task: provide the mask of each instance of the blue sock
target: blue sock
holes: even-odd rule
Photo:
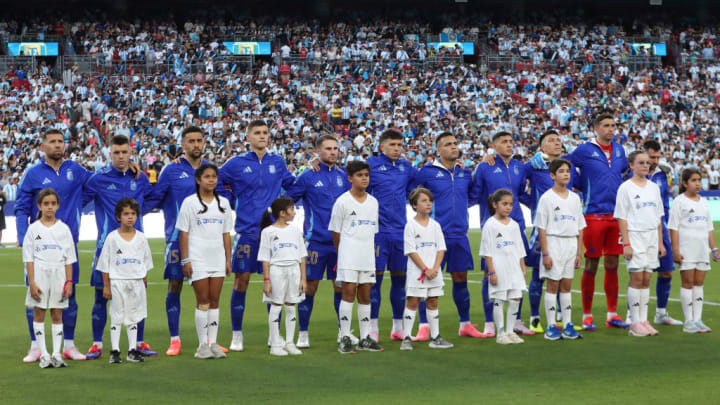
[[[334,306],[338,323],[338,328],[340,327],[339,316],[339,310],[340,304],[342,300],[342,292],[335,291],[334,294]]]
[[[305,300],[298,304],[298,315],[299,331],[307,331],[309,324],[312,311],[314,303],[314,296],[306,295]]]
[[[482,288],[482,294],[483,304],[485,315],[485,323],[493,323],[493,304],[489,297],[489,292],[488,288],[489,286],[489,282],[487,276],[483,279]]]
[[[406,275],[404,274],[401,276],[391,276],[390,300],[391,302],[393,317],[393,319],[403,319],[403,315],[404,311],[406,296],[405,288],[406,282]]]
[[[372,286],[371,291],[371,319],[379,319],[379,314],[381,302],[381,290],[384,273],[382,274],[376,274],[376,283]]]
[[[31,341],[35,341],[35,336],[33,327],[34,315],[34,309],[30,308],[25,308],[26,310],[26,317],[28,324]]]
[[[68,307],[62,311],[63,331],[64,339],[69,340],[73,340],[76,326],[77,318],[78,307],[76,299],[76,289],[74,283],[71,297],[68,300]]]
[[[657,303],[657,308],[666,308],[669,298],[671,290],[671,284],[672,278],[657,277],[656,287]]]
[[[92,310],[92,319],[93,341],[102,342],[103,338],[104,330],[107,320],[107,299],[104,298],[102,289],[95,289],[95,301]]]
[[[524,296],[520,298],[518,310],[517,315],[517,320],[521,320],[522,311],[522,307],[524,298]]]
[[[180,294],[168,292],[166,298],[166,309],[168,324],[169,331],[171,337],[179,336],[179,323],[181,307],[180,300]]]
[[[453,298],[456,305],[459,317],[460,322],[470,322],[470,296],[467,284],[467,280],[463,282],[453,282]]]
[[[428,324],[426,312],[427,309],[425,300],[421,300],[419,304],[417,313],[419,321],[419,324]]]
[[[140,342],[144,342],[144,333],[145,323],[145,319],[142,319],[137,325],[137,341]]]
[[[531,317],[540,317],[540,305],[543,294],[543,289],[544,279],[539,279],[539,268],[533,268],[531,281],[529,285],[529,292],[528,292],[530,303]]]
[[[241,292],[233,289],[231,297],[231,315],[232,331],[242,331],[242,326],[245,307],[246,292]]]

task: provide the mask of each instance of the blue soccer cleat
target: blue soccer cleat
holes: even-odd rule
[[[142,344],[137,346],[137,350],[144,356],[142,357],[154,357],[158,355],[158,353],[152,350],[148,344],[144,342]]]
[[[102,357],[102,348],[98,347],[97,345],[93,345],[89,350],[86,356],[87,361],[88,360],[93,360]]]
[[[554,323],[550,323],[552,324],[549,324],[545,331],[544,338],[548,340],[555,341],[561,339],[562,339],[563,336],[560,331]]]
[[[562,334],[563,339],[572,339],[570,340],[578,339],[582,338],[582,335],[577,331],[572,322],[568,322],[563,329]]]
[[[630,327],[630,324],[624,322],[620,317],[616,315],[606,320],[606,327],[611,328],[615,328],[626,329]]]
[[[597,329],[594,323],[594,321],[592,317],[588,317],[583,320],[582,325],[583,330],[588,331],[594,331]]]

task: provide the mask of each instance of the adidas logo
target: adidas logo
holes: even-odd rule
[[[381,171],[385,171],[388,169],[383,165],[379,167],[378,170]]]
[[[444,177],[444,174],[442,172],[438,172],[436,176],[434,177],[439,178]]]
[[[636,199],[640,199],[640,197],[641,196],[637,195],[633,198]]]
[[[296,318],[294,316],[290,321],[294,322],[295,320],[296,322]]]
[[[496,237],[497,238],[501,238],[503,235],[500,233],[498,233]]]
[[[421,235],[420,234],[416,234],[415,237],[416,238],[421,238]]]
[[[130,329],[131,330],[137,330],[137,325],[133,325]]]
[[[411,320],[412,318],[412,316],[408,315],[407,316],[406,314],[405,319]]]
[[[497,302],[495,302],[494,305],[495,307],[499,307],[501,305]]]
[[[369,322],[370,320],[369,318],[365,317],[361,319],[361,322]]]
[[[243,171],[243,173],[252,173],[252,169],[250,167],[246,167]]]
[[[315,183],[314,187],[322,187],[324,186],[323,182],[319,180],[319,181]]]
[[[107,188],[109,190],[117,190],[117,188],[114,184],[110,184]]]
[[[348,321],[349,319],[345,316],[344,316],[339,320],[344,321]]]
[[[593,152],[592,157],[598,157],[600,156],[597,152]]]
[[[35,239],[36,240],[41,240],[42,239],[40,235],[37,235]]]
[[[703,300],[703,298],[701,297],[699,297],[695,300],[698,302],[702,302]]]
[[[117,327],[116,326],[112,326],[111,329],[111,331],[117,330]]]
[[[695,212],[693,208],[691,208],[689,212],[691,214],[693,214]]]
[[[640,307],[640,304],[636,302],[636,303],[631,306],[635,307]]]
[[[179,179],[187,178],[189,177],[187,173],[185,172],[183,172],[179,177]]]
[[[63,331],[58,331],[60,332],[55,335],[57,336],[63,336]]]
[[[35,336],[40,336],[44,333],[42,331],[36,331]]]
[[[352,211],[350,215],[353,216],[353,215],[357,215],[355,211]]]
[[[119,248],[116,252],[116,254],[122,254],[122,252]]]
[[[280,321],[280,319],[278,318],[272,321],[275,323],[279,323]]]
[[[45,178],[42,183],[42,185],[44,185],[52,183],[52,181],[50,179],[46,178]]]
[[[435,319],[439,319],[439,315],[435,315],[434,318]]]
[[[565,307],[565,310],[569,311],[570,309],[571,311],[572,307],[570,304],[569,306]]]
[[[276,235],[273,239],[273,241],[279,240],[279,237],[277,236]]]
[[[549,309],[551,311],[555,311],[557,309],[553,306]]]
[[[559,206],[556,206],[554,210],[557,211],[561,210],[560,209]]]
[[[217,322],[213,322],[208,326],[216,326],[219,324]]]
[[[502,169],[498,167],[499,168],[497,168],[492,172],[495,174],[502,174]]]

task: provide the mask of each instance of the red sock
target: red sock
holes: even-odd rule
[[[584,314],[592,314],[592,303],[594,294],[595,286],[595,277],[596,273],[584,271],[582,276],[581,283],[582,302],[583,310]]]
[[[606,296],[608,312],[617,312],[618,290],[618,279],[617,268],[607,268],[606,266],[605,271],[604,284],[604,288]]]

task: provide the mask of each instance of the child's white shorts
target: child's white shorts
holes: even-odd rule
[[[627,268],[629,272],[651,272],[660,266],[658,254],[659,250],[658,245],[658,233],[656,229],[651,231],[628,231],[629,242],[633,251],[633,255],[631,260],[626,261]]]
[[[574,279],[575,260],[577,255],[577,237],[567,237],[547,236],[548,251],[553,263],[552,269],[546,269],[541,258],[540,263],[540,270],[539,275],[541,279],[548,279],[558,281],[562,279]]]
[[[374,271],[365,271],[342,269],[338,269],[336,279],[336,285],[342,286],[342,282],[353,283],[358,285],[363,284],[375,284],[376,280],[375,276],[376,272]]]
[[[39,300],[33,299],[30,293],[30,288],[28,287],[25,304],[29,308],[54,309],[64,309],[68,307],[68,300],[62,299],[64,285],[66,280],[65,266],[44,266],[36,263],[34,267],[34,282],[41,291]]]
[[[306,295],[300,291],[300,286],[301,276],[299,263],[286,266],[276,265],[270,265],[269,271],[269,275],[271,287],[271,295],[267,295],[263,294],[263,302],[277,304],[290,303],[294,304],[304,301]]]
[[[147,309],[146,288],[142,279],[110,279],[112,297],[109,307],[109,312],[112,324],[121,324],[128,325],[138,323],[147,317]]]

